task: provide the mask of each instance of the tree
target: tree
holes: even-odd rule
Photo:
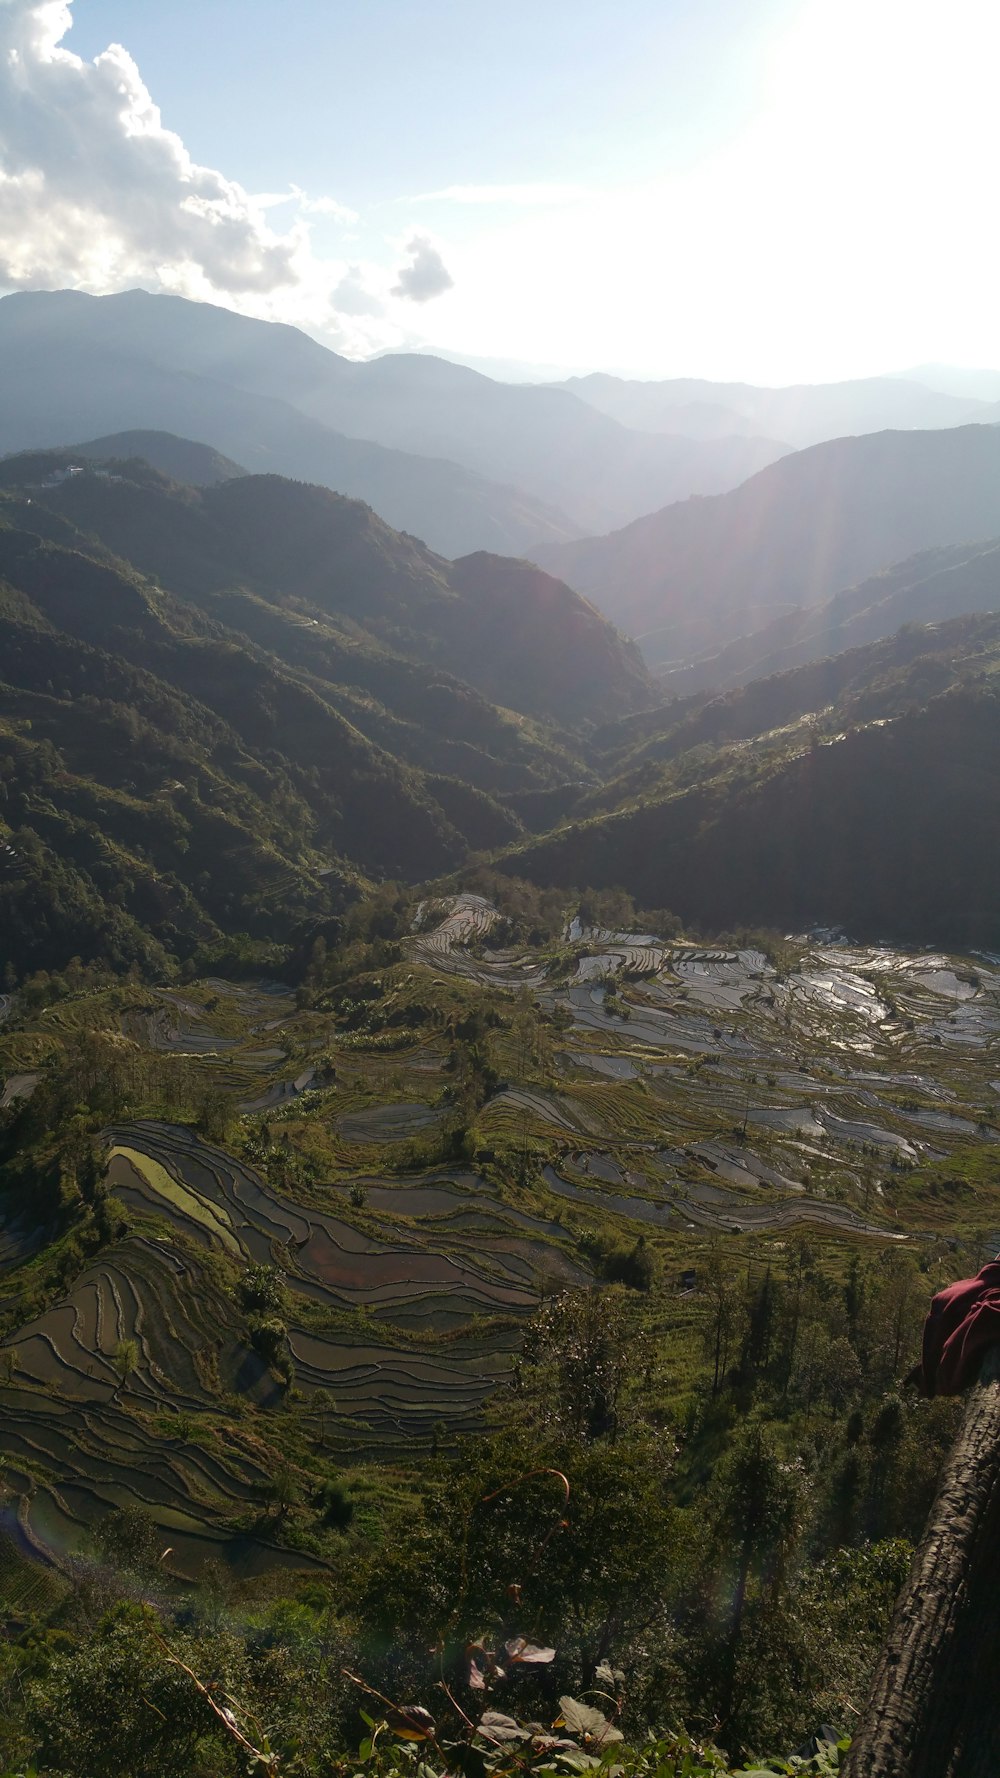
[[[68,1778],[100,1778],[192,1778],[199,1742],[212,1742],[215,1762],[209,1770],[231,1772],[227,1742],[217,1718],[186,1674],[163,1658],[141,1617],[119,1613],[116,1621],[96,1636],[76,1641],[70,1651],[56,1653],[46,1673],[31,1684],[28,1702],[38,1742],[38,1760],[43,1769],[66,1774]],[[225,1681],[231,1676],[224,1670],[216,1675]]]
[[[114,1399],[118,1398],[129,1378],[137,1368],[140,1355],[138,1343],[134,1338],[123,1338],[117,1343],[112,1362],[120,1380],[114,1391]]]
[[[858,1393],[862,1380],[861,1366],[856,1353],[848,1338],[841,1335],[829,1342],[824,1348],[821,1363],[821,1389],[830,1405],[832,1415],[836,1418],[848,1401]]]
[[[325,1447],[327,1441],[329,1416],[336,1413],[336,1405],[329,1391],[323,1386],[314,1391],[312,1399],[312,1405],[319,1418],[319,1443]]]
[[[236,1286],[236,1293],[241,1307],[247,1314],[283,1316],[287,1307],[287,1295],[281,1275],[273,1267],[257,1263],[248,1266]]]
[[[754,1415],[745,1424],[715,1470],[712,1487],[712,1511],[717,1545],[724,1556],[735,1550],[736,1564],[723,1679],[722,1714],[728,1718],[732,1709],[741,1636],[749,1586],[754,1579],[764,1591],[775,1586],[781,1575],[784,1559],[800,1528],[804,1501],[804,1483],[800,1468],[780,1458],[772,1432]]]
[[[710,1316],[706,1330],[706,1340],[713,1363],[712,1395],[716,1396],[728,1368],[730,1355],[738,1332],[742,1310],[739,1289],[734,1279],[728,1275],[717,1246],[712,1246],[705,1266],[705,1284],[710,1306]]]
[[[147,1574],[157,1569],[163,1552],[164,1538],[149,1513],[142,1507],[134,1505],[114,1509],[101,1520],[95,1532],[95,1539],[102,1558],[115,1569]]]
[[[640,1343],[630,1327],[623,1294],[619,1289],[566,1291],[544,1304],[529,1323],[524,1348],[524,1364],[539,1373],[545,1399],[544,1420],[584,1440],[615,1437],[619,1429],[621,1396],[626,1383],[641,1363]]]
[[[266,1498],[275,1509],[278,1517],[283,1518],[298,1499],[299,1493],[298,1477],[296,1472],[286,1460],[282,1459],[276,1464],[266,1490]]]

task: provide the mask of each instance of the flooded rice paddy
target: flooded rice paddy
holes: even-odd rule
[[[180,1574],[218,1558],[244,1574],[285,1561],[304,1568],[314,1559],[282,1550],[255,1516],[268,1485],[255,1442],[226,1404],[280,1409],[284,1386],[249,1343],[245,1318],[225,1277],[258,1263],[278,1271],[286,1294],[287,1345],[301,1402],[333,1402],[332,1459],[392,1459],[480,1427],[485,1398],[509,1376],[524,1322],[550,1290],[591,1280],[582,1235],[597,1229],[628,1242],[654,1234],[689,1256],[701,1242],[804,1232],[877,1248],[927,1239],[918,1204],[901,1219],[894,1185],[920,1166],[995,1140],[1000,1084],[1000,972],[987,961],[802,940],[782,974],[757,950],[695,947],[644,934],[571,929],[556,968],[542,951],[490,948],[498,914],[481,896],[425,905],[407,947],[409,967],[471,982],[500,997],[528,992],[554,1032],[546,1066],[499,1083],[475,1119],[482,1150],[546,1155],[517,1185],[489,1162],[437,1166],[421,1159],[421,1143],[440,1143],[449,1112],[446,1040],[431,1030],[402,1054],[376,1058],[349,1051],[280,984],[209,981],[139,995],[120,1017],[121,1032],[138,1046],[184,1058],[243,1115],[232,1142],[214,1146],[180,1123],[129,1120],[108,1131],[109,1183],[133,1222],[129,1235],[96,1255],[63,1297],[19,1326],[0,1388],[0,1453],[27,1544],[51,1562],[85,1545],[89,1525],[112,1505],[137,1498],[169,1535]],[[295,1117],[321,1119],[337,1163],[302,1180],[282,1174],[282,1149],[261,1132]],[[23,1216],[0,1228],[0,1274],[11,1275],[43,1237]],[[34,1090],[40,1074],[21,1072],[1,1083],[4,1106]],[[215,1423],[222,1413],[230,1430],[202,1441],[170,1428]],[[115,1354],[131,1341],[136,1359],[124,1379]],[[238,1145],[249,1130],[264,1146],[254,1160]]]

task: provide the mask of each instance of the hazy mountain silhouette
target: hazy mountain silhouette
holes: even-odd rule
[[[894,428],[938,429],[986,418],[983,403],[991,398],[987,386],[982,397],[969,391],[925,387],[907,378],[878,377],[827,384],[767,388],[741,383],[722,383],[686,378],[645,382],[598,373],[570,379],[558,386],[628,426],[668,432],[690,431],[701,437],[717,435],[700,427],[753,432],[788,441],[789,446],[800,448],[837,437]]]
[[[628,428],[565,390],[538,385],[498,383],[470,368],[424,354],[387,354],[367,364],[347,364],[342,360],[292,397],[304,411],[355,436],[373,438],[400,449],[448,456],[490,477],[524,486],[576,520],[584,529],[620,524],[669,499],[725,490],[779,456],[787,447],[768,438],[740,436],[752,429],[741,426],[688,437],[682,423],[669,429],[674,436]]]
[[[6,394],[0,449],[31,448],[93,433],[154,426],[199,439],[247,466],[320,482],[370,503],[395,527],[410,530],[449,555],[483,547],[518,554],[535,541],[616,526],[672,499],[733,487],[787,447],[753,437],[682,438],[630,431],[562,390],[502,383],[434,356],[390,354],[363,364],[345,359],[295,329],[178,298],[133,291],[101,298],[70,292],[19,293],[0,302],[0,359]]]
[[[294,329],[247,321],[227,311],[139,293],[102,299],[75,292],[13,294],[0,301],[0,366],[4,395],[0,418],[0,451],[53,447],[69,441],[134,430],[163,430],[204,443],[255,472],[272,472],[317,483],[368,502],[394,527],[422,537],[445,554],[458,555],[483,546],[518,555],[540,538],[571,537],[580,528],[519,489],[501,487],[456,464],[405,453],[340,435],[275,395],[226,381],[225,345],[235,374],[242,348],[262,347],[261,382],[280,388],[280,367],[270,365],[267,352],[324,351]]]
[[[73,447],[86,460],[96,462],[142,460],[173,480],[196,486],[207,486],[247,474],[247,470],[211,447],[163,431],[133,430],[80,442]]]
[[[666,687],[671,694],[743,684],[806,662],[819,660],[893,635],[903,626],[939,624],[968,613],[1000,611],[1000,541],[983,546],[959,545],[918,554],[815,607],[785,614],[760,630],[741,637],[716,654],[667,676]]]
[[[945,431],[888,432],[832,441],[783,458],[728,494],[678,503],[607,536],[537,550],[536,559],[596,602],[620,626],[639,638],[649,662],[684,662],[717,649],[793,609],[819,604],[845,588],[928,547],[995,538],[1000,532],[1000,428],[972,425]]]
[[[992,404],[1000,401],[1000,369],[975,369],[935,363],[918,366],[897,374],[903,379],[921,384],[926,388],[950,395],[980,400]]]

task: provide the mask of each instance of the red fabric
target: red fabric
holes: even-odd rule
[[[990,1345],[1000,1342],[1000,1261],[993,1261],[984,1266],[975,1278],[959,1281],[934,1296],[924,1325],[920,1378],[921,1389],[927,1396],[957,1394],[975,1380],[983,1354]]]

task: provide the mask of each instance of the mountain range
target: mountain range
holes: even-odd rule
[[[620,626],[639,639],[650,663],[684,665],[803,607],[817,606],[852,584],[927,549],[1000,536],[1000,427],[974,424],[941,431],[884,432],[834,440],[785,456],[727,494],[675,503],[610,535],[539,548],[534,557],[598,604]]]
[[[599,373],[572,378],[558,385],[624,425],[652,431],[679,432],[710,438],[739,432],[781,438],[796,450],[835,437],[891,429],[939,429],[972,421],[988,423],[1000,419],[1000,387],[992,402],[981,395],[922,384],[919,370],[906,377],[876,377],[825,384],[767,388],[741,383],[719,383],[687,377],[663,381],[635,381]]]
[[[766,677],[797,665],[829,657],[894,634],[900,627],[933,625],[967,613],[1000,610],[1000,542],[983,545],[957,545],[922,551],[817,605],[785,613],[761,629],[739,637],[717,652],[664,676],[664,685],[672,696],[705,688],[721,689]]]
[[[292,327],[244,318],[224,309],[138,290],[97,298],[76,291],[17,293],[0,301],[0,364],[6,394],[0,424],[0,451],[50,447],[124,430],[164,430],[203,442],[255,472],[274,472],[322,484],[368,502],[394,527],[411,532],[450,557],[481,548],[519,555],[538,542],[618,525],[666,501],[734,486],[787,447],[759,438],[688,439],[631,431],[565,391],[504,384],[432,356],[392,355],[360,364],[341,357]]]
[[[652,688],[634,649],[577,595],[529,564],[478,554],[451,565],[387,526],[367,507],[322,489],[271,477],[238,476],[199,488],[174,483],[139,459],[82,464],[76,450],[8,458],[0,466],[0,833],[0,972],[61,968],[75,955],[155,972],[227,936],[282,943],[332,917],[364,878],[426,879],[519,835],[522,815],[567,784],[594,781],[585,734],[598,720],[649,701]]]

